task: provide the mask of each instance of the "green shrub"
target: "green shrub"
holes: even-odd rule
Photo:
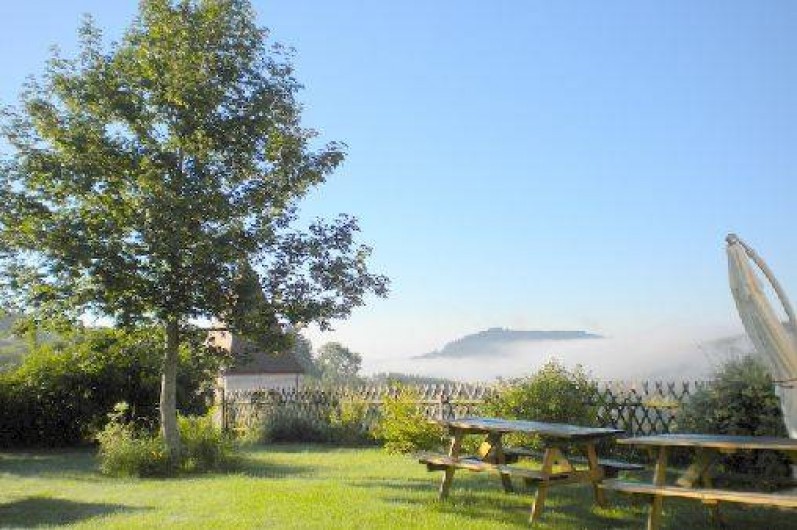
[[[597,408],[592,402],[596,391],[596,384],[580,365],[570,370],[555,360],[551,360],[537,372],[530,376],[510,381],[500,387],[497,392],[487,399],[483,407],[485,414],[502,418],[564,423],[586,426],[593,426],[597,424]],[[510,435],[506,437],[508,444],[519,444],[537,448],[540,442],[533,437],[520,435]]]
[[[210,415],[202,416],[178,417],[178,425],[181,442],[181,456],[180,469],[187,472],[200,472],[223,469],[229,467],[234,461],[232,444],[230,439],[214,426]]]
[[[332,408],[329,417],[331,436],[333,443],[348,446],[355,446],[373,444],[375,440],[375,433],[368,429],[367,417],[370,405],[363,399],[348,399],[340,402],[337,406]]]
[[[176,469],[170,460],[168,451],[164,442],[160,437],[138,429],[132,424],[125,420],[129,410],[128,404],[120,403],[114,409],[106,426],[97,436],[99,447],[100,470],[103,474],[119,477],[144,477],[167,476],[173,474]]]
[[[129,420],[129,406],[125,403],[119,403],[115,407],[105,428],[98,434],[100,466],[101,472],[110,476],[127,477],[159,477],[172,475],[178,472],[203,472],[224,469],[231,466],[235,462],[232,451],[232,443],[213,425],[209,416],[177,417],[181,443],[181,452],[177,461],[172,463],[165,444],[161,437],[137,426]]]
[[[333,441],[329,422],[326,417],[318,415],[310,415],[300,408],[290,404],[282,404],[270,407],[269,411],[265,414],[257,428],[259,432],[258,441],[266,443],[273,442],[294,442],[327,443]]]
[[[685,404],[678,418],[678,431],[684,432],[737,435],[768,436],[787,436],[779,401],[774,391],[772,380],[763,364],[751,355],[741,358],[729,360],[719,367],[715,374],[713,383],[694,394]],[[763,488],[767,489],[788,481],[791,474],[788,459],[778,452],[764,451],[749,451],[726,456],[722,460],[722,467],[731,474],[730,480],[742,480],[741,474],[755,474]]]
[[[382,415],[376,429],[376,437],[382,441],[386,450],[393,453],[408,453],[420,450],[437,449],[442,445],[445,434],[441,426],[427,420],[423,413],[419,409],[417,403],[420,397],[416,391],[405,386],[399,386],[393,396],[389,397],[384,400]]]
[[[370,408],[366,401],[359,399],[348,399],[310,406],[284,401],[278,395],[265,395],[260,405],[260,417],[254,425],[238,425],[245,428],[239,441],[243,443],[299,442],[312,443],[324,443],[348,446],[368,445],[374,443],[373,433],[369,432],[367,417]]]
[[[78,330],[52,343],[40,345],[30,352],[19,367],[0,376],[0,447],[61,446],[72,445],[88,440],[102,428],[115,403],[124,401],[130,404],[129,415],[150,426],[157,424],[162,351],[165,341],[160,331],[149,329],[126,331],[110,329]],[[202,414],[206,410],[217,359],[201,345],[194,344],[181,350],[177,394],[179,409],[184,413]]]
[[[86,389],[72,372],[71,359],[53,356],[50,347],[42,347],[34,354],[28,356],[21,367],[11,372],[0,375],[0,447],[39,446],[59,446],[73,444],[83,439],[83,435],[89,428],[87,418],[94,418],[97,408],[97,401],[91,399],[93,393],[90,388]]]

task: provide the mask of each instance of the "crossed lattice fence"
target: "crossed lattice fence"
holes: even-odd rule
[[[298,389],[270,389],[221,393],[218,397],[219,420],[225,429],[246,429],[257,425],[265,416],[281,407],[290,408],[293,413],[315,420],[322,421],[347,403],[360,403],[364,409],[362,423],[364,428],[369,428],[378,420],[382,407],[386,399],[397,395],[401,388],[414,390],[416,407],[428,418],[448,419],[480,414],[481,404],[498,390],[496,385],[457,383],[453,384],[431,384],[395,386],[387,385],[321,388],[309,387]],[[603,426],[609,426],[625,430],[630,435],[661,434],[671,432],[676,425],[679,410],[686,399],[710,383],[706,381],[681,381],[671,382],[649,381],[632,382],[624,381],[600,382],[590,400],[590,404],[596,407],[598,423]]]
[[[665,434],[671,432],[677,425],[678,414],[684,402],[700,389],[709,385],[710,381],[679,381],[673,382],[651,381],[632,382],[622,381],[600,382],[591,404],[596,405],[599,425],[623,429],[629,435]]]

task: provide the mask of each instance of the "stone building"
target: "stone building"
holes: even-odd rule
[[[218,386],[226,392],[278,389],[297,389],[301,387],[304,370],[293,354],[289,352],[274,353],[262,351],[228,331],[213,331],[208,339],[217,346],[231,352],[234,360],[232,365],[223,369],[219,375]]]

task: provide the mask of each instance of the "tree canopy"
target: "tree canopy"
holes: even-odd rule
[[[313,358],[312,345],[310,341],[299,333],[295,333],[293,339],[293,345],[290,352],[294,357],[303,369],[305,377],[318,377],[318,369]]]
[[[329,342],[320,347],[314,360],[320,375],[321,380],[328,383],[339,384],[351,383],[356,381],[358,377],[362,362],[362,356],[339,343],[335,342]]]
[[[112,318],[119,325],[155,323],[167,331],[161,397],[161,424],[170,449],[176,450],[174,382],[181,331],[190,319],[215,318],[245,336],[280,338],[284,326],[317,323],[323,330],[364,302],[367,294],[386,295],[388,279],[367,270],[370,248],[355,241],[357,221],[347,214],[330,221],[318,219],[305,228],[297,227],[298,205],[309,189],[322,183],[344,159],[343,143],[319,143],[315,130],[303,127],[290,51],[269,41],[267,30],[259,27],[247,0],[142,0],[138,16],[118,43],[104,46],[100,30],[89,20],[80,28],[80,54],[74,58],[53,57],[42,76],[26,85],[17,107],[3,109],[1,133],[14,152],[0,166],[0,270],[5,304],[24,312],[72,321],[87,312]]]

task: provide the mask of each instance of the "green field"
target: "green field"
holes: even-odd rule
[[[441,503],[435,497],[440,474],[427,472],[410,457],[389,455],[376,448],[344,449],[310,445],[280,445],[247,449],[240,469],[231,473],[169,479],[109,479],[99,474],[93,452],[86,450],[0,452],[0,528],[24,528],[68,525],[80,528],[354,528],[369,529],[392,528],[466,529],[525,528],[532,498],[529,493],[505,495],[496,477],[462,472],[457,475],[450,500]],[[646,504],[633,504],[624,497],[611,496],[612,508],[593,509],[588,487],[566,486],[552,490],[540,528],[644,528]],[[722,508],[730,528],[797,529],[797,517],[793,513],[728,506]],[[665,502],[665,528],[683,530],[709,527],[706,511],[697,504],[674,500]]]

